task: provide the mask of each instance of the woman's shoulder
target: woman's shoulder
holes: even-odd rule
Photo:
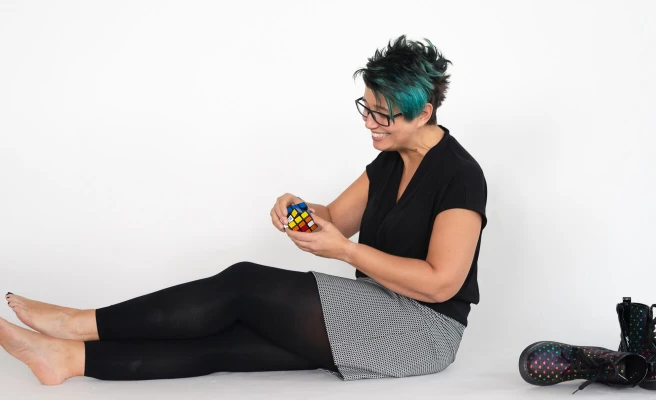
[[[372,175],[375,176],[379,175],[383,171],[388,168],[391,168],[394,164],[400,157],[397,151],[380,151],[376,156],[366,167],[367,174],[371,177]]]
[[[444,161],[448,166],[447,170],[450,172],[451,177],[458,178],[472,178],[485,180],[485,175],[481,166],[475,157],[455,138],[451,135],[445,154]]]

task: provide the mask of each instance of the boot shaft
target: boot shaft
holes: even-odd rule
[[[653,309],[654,305],[650,307],[644,304],[631,302],[631,297],[625,297],[622,303],[617,304],[617,310],[621,331],[621,341],[619,349],[622,351],[640,354],[649,361],[656,357],[656,347],[654,329],[654,320]]]
[[[640,384],[641,388],[656,390],[656,341],[654,329],[656,328],[656,322],[654,318],[654,304],[650,307],[644,304],[631,302],[631,297],[625,297],[622,303],[619,303],[616,308],[621,330],[621,339],[619,350],[643,356],[648,361],[648,372],[646,377]]]

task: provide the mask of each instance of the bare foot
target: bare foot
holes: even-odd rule
[[[84,365],[84,343],[52,338],[14,325],[0,317],[0,345],[11,355],[27,365],[42,384],[47,385],[57,385],[69,378],[78,375],[83,375]]]
[[[82,310],[64,307],[32,300],[13,294],[7,294],[6,297],[9,306],[13,309],[20,321],[36,331],[55,338],[78,340],[98,340],[93,333],[88,331],[95,326],[95,315],[94,310]],[[88,319],[93,317],[93,322]]]

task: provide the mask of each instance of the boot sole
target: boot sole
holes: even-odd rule
[[[521,354],[519,360],[519,371],[521,376],[527,383],[538,386],[549,386],[557,384],[563,382],[544,382],[538,381],[531,377],[530,377],[526,362],[526,359],[530,353],[534,352],[537,348],[541,347],[546,344],[553,344],[561,346],[580,347],[585,347],[593,349],[603,349],[599,347],[585,346],[578,346],[561,343],[553,341],[539,341],[541,342],[536,342],[528,346]]]

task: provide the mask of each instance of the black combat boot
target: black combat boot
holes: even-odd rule
[[[636,303],[632,303],[630,297],[625,297],[622,303],[617,304],[616,310],[618,315],[621,331],[621,339],[619,351],[635,353],[642,356],[647,360],[649,369],[648,373],[645,379],[640,383],[640,387],[651,390],[656,390],[656,341],[655,336],[656,320],[653,313],[656,303],[650,307],[644,304]]]
[[[577,346],[548,341],[534,343],[527,347],[522,353],[519,360],[519,370],[523,379],[530,384],[541,386],[553,385],[558,383],[580,379],[586,380],[575,392],[583,389],[592,383],[597,382],[614,387],[633,387],[642,381],[647,374],[648,367],[645,358],[637,354],[626,352],[618,352],[603,348],[586,346]]]

